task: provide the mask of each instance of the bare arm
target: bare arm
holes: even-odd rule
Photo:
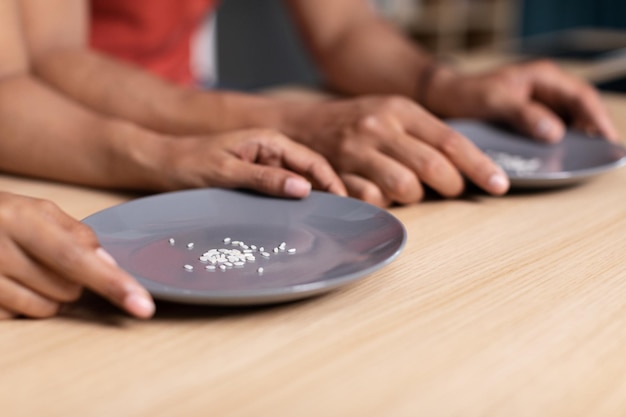
[[[7,1],[0,4],[6,10],[0,10],[3,19],[0,40],[0,168],[6,171],[98,186],[109,186],[125,184],[134,187],[147,180],[149,173],[127,172],[132,179],[124,180],[121,173],[112,168],[117,163],[126,163],[121,156],[127,153],[121,140],[126,133],[125,124],[94,115],[55,93],[28,74],[29,65],[23,40],[16,2]],[[105,140],[104,136],[119,137],[120,143],[116,145],[115,140]],[[143,140],[137,134],[136,141]],[[143,174],[147,178],[140,179]]]
[[[51,202],[0,192],[0,319],[21,315],[33,317],[48,317],[57,313],[61,304],[75,300],[80,296],[82,287],[89,287],[135,316],[147,318],[154,313],[154,305],[148,293],[129,275],[117,267],[111,257],[100,247],[94,234],[89,228],[64,213]],[[46,145],[46,129],[42,129],[37,137],[30,136],[32,118],[22,117],[23,103],[44,98],[37,94],[41,90],[36,83],[28,82],[28,63],[21,34],[20,20],[16,1],[6,0],[0,4],[0,166],[40,173],[42,168],[35,165],[46,162],[41,157],[42,153],[53,152],[57,155],[68,150],[54,150]],[[36,107],[27,110],[36,112],[44,109]]]
[[[311,189],[309,179],[320,188],[340,193],[346,193],[337,176],[322,157],[275,132],[257,130],[220,135],[211,141],[201,137],[174,138],[149,132],[130,123],[102,117],[65,98],[30,76],[16,0],[5,0],[0,3],[0,170],[102,187],[154,189],[158,190],[199,186],[247,187],[278,195],[305,197]],[[51,202],[0,192],[0,319],[23,315],[31,317],[48,317],[57,313],[61,304],[77,300],[84,286],[90,288],[137,317],[148,318],[154,313],[154,305],[149,294],[101,248],[92,230],[64,213]]]
[[[353,94],[376,93],[399,94],[418,100],[423,106],[440,117],[468,117],[508,123],[523,132],[540,140],[551,142],[558,141],[563,136],[566,120],[576,127],[589,133],[602,135],[613,141],[617,138],[617,133],[596,91],[588,84],[566,73],[551,63],[516,64],[473,76],[464,75],[447,66],[434,64],[433,59],[411,40],[382,20],[369,5],[368,0],[285,0],[296,18],[306,41],[331,85],[340,91]]]
[[[26,74],[0,81],[0,138],[11,138],[0,142],[0,169],[15,173],[99,187],[157,191],[210,186],[253,189],[278,196],[305,197],[311,189],[310,180],[316,188],[341,194],[346,192],[325,158],[273,131],[257,129],[225,133],[211,136],[194,136],[174,137],[152,132],[128,122],[101,117],[65,98]]]
[[[38,77],[79,102],[107,115],[118,117],[167,134],[195,134],[220,131],[236,128],[267,127],[276,129],[324,155],[342,177],[351,195],[379,205],[386,205],[392,202],[409,203],[419,201],[423,195],[422,182],[446,196],[458,195],[463,189],[462,174],[493,194],[503,194],[509,186],[500,169],[467,140],[454,133],[414,104],[394,97],[364,98],[340,102],[305,103],[271,99],[236,93],[195,91],[167,84],[143,71],[92,51],[86,45],[87,0],[21,0],[26,18],[29,45]],[[396,93],[413,87],[414,79],[407,69],[405,77],[387,77],[387,81],[377,84],[380,90],[391,89]],[[316,34],[329,29],[333,39],[344,33],[339,27],[347,21],[331,20],[336,27],[323,26]],[[406,51],[418,52],[395,33],[397,56]],[[351,31],[346,31],[346,45],[329,49],[338,54],[355,39]],[[359,60],[366,51],[362,49],[341,64],[348,65],[352,59]],[[392,29],[378,21],[374,21],[387,35]],[[362,23],[372,22],[373,14],[363,14]],[[421,57],[415,55],[415,67],[422,64]],[[199,183],[198,179],[186,176],[186,182]],[[339,9],[345,19],[349,10],[344,7]],[[334,1],[319,1],[331,7]],[[364,30],[356,24],[347,28]],[[337,80],[346,74],[337,72]],[[381,79],[382,68],[375,77]]]
[[[304,40],[331,86],[341,92],[352,94],[397,94],[412,97],[420,95],[420,76],[425,71],[430,71],[430,67],[434,62],[433,57],[415,43],[411,41],[377,13],[366,0],[323,0],[319,1],[299,0],[284,0],[296,21]]]
[[[256,96],[231,92],[206,92],[174,85],[164,81],[143,70],[92,50],[87,45],[89,25],[88,0],[21,0],[25,21],[28,45],[33,61],[34,72],[43,80],[74,99],[104,114],[125,119],[157,131],[174,134],[218,132],[256,127],[279,127],[284,123],[282,119],[285,107],[282,102]]]
[[[159,148],[161,139],[127,123],[97,116],[53,92],[46,86],[27,75],[21,75],[0,81],[0,138],[0,169],[14,173],[106,188],[153,189],[158,186],[154,176],[158,169],[158,162],[161,157]]]
[[[29,74],[24,45],[16,26],[15,35],[0,38],[0,51],[5,54],[0,65],[0,74],[8,74],[0,80],[0,138],[8,138],[0,141],[0,169],[15,173],[101,187],[149,190],[167,190],[195,187],[218,186],[232,188],[250,188],[279,196],[304,197],[310,188],[309,178],[317,188],[344,194],[340,180],[322,157],[274,132],[267,130],[252,130],[219,135],[210,140],[199,136],[176,137],[151,131],[127,121],[103,116],[67,97]],[[63,16],[72,17],[70,10],[63,9]],[[64,27],[59,32],[63,35],[71,31]],[[49,2],[37,2],[43,6]]]
[[[22,74],[28,71],[29,66],[28,57],[24,45],[19,18],[19,9],[15,1],[10,1],[0,2],[0,20],[2,31],[2,35],[0,38],[0,78],[4,78]]]

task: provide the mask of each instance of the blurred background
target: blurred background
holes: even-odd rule
[[[607,55],[626,51],[626,0],[372,0],[373,4],[395,24],[433,53],[443,55],[490,48],[520,51],[530,55],[579,59],[597,59]],[[295,83],[310,85],[318,84],[319,78],[310,60],[301,46],[280,0],[224,0],[217,13],[217,55],[219,84],[231,88],[247,90],[267,87],[278,84]]]

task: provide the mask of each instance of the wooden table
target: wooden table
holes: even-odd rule
[[[543,192],[515,193],[499,199],[475,192],[455,201],[435,201],[391,210],[408,228],[408,242],[402,254],[390,265],[349,287],[303,302],[267,308],[235,309],[159,304],[156,318],[147,322],[131,319],[93,295],[68,308],[60,317],[47,320],[17,320],[0,323],[0,416],[106,416],[300,416],[410,416],[507,416],[626,416],[626,167],[574,187]],[[0,177],[0,189],[52,199],[77,219],[126,200],[131,196],[5,176]],[[622,135],[626,136],[626,97],[605,96]]]

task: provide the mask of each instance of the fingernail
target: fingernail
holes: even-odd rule
[[[545,119],[542,120],[541,119],[537,125],[537,134],[541,136],[545,136],[549,134],[553,127],[551,122]]]
[[[106,262],[114,266],[118,266],[118,265],[114,258],[105,250],[101,247],[100,247],[96,249],[96,255]]]
[[[546,119],[542,119],[537,125],[536,132],[537,137],[551,142],[556,141],[560,138],[560,133],[557,125],[556,125],[551,121]]]
[[[126,296],[124,300],[124,307],[131,313],[141,318],[150,318],[154,313],[156,308],[154,303],[151,299],[144,295],[136,292],[132,292]]]
[[[496,173],[491,175],[488,181],[488,186],[491,191],[497,194],[501,194],[505,193],[508,189],[510,184],[508,178],[502,173]]]
[[[289,196],[298,197],[306,197],[310,193],[312,186],[308,181],[302,179],[290,177],[285,181],[284,190],[285,194]]]

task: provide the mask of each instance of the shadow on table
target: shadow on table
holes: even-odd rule
[[[525,197],[535,195],[540,196],[548,194],[554,194],[564,192],[584,185],[585,182],[578,183],[566,184],[541,188],[537,187],[529,188],[514,188],[509,190],[505,196],[492,198],[512,198],[520,196]],[[454,199],[469,202],[473,202],[478,203],[484,200],[485,197],[491,197],[488,193],[472,183],[468,181],[465,186],[463,194]],[[448,201],[448,199],[441,196],[433,190],[428,187],[424,187],[425,191],[424,197],[420,204]]]
[[[517,188],[511,188],[503,198],[521,196],[528,196],[535,195],[540,196],[548,194],[555,194],[568,191],[572,189],[584,186],[585,182],[581,182],[579,183],[564,184],[556,186],[539,187]],[[489,196],[486,192],[475,185],[474,184],[468,183],[465,191],[461,198],[472,200],[481,197]]]
[[[319,298],[330,295],[328,294],[322,294],[304,299],[274,304],[252,306],[218,306],[185,304],[156,300],[157,310],[152,320],[161,322],[165,321],[192,320],[206,320],[241,317],[252,315],[271,313],[308,304]],[[64,307],[59,316],[66,319],[88,322],[108,326],[123,326],[131,320],[136,320],[117,307],[98,295],[86,290],[82,297],[77,301]]]

